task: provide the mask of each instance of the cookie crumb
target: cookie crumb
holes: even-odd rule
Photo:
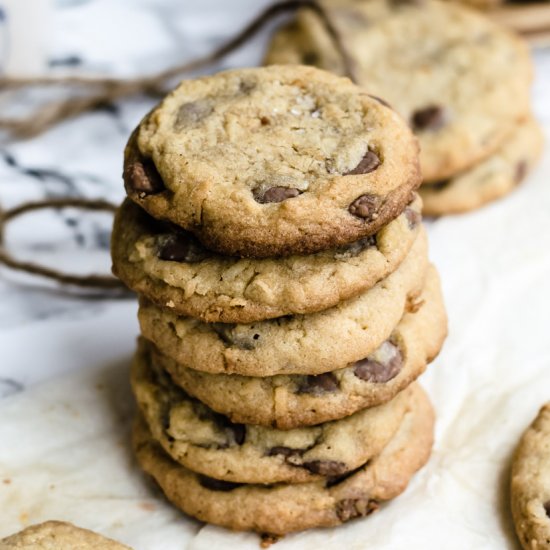
[[[273,544],[277,543],[282,537],[281,535],[277,535],[265,533],[261,535],[261,539],[260,546],[262,548],[268,548]]]

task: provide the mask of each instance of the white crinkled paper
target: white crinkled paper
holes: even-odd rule
[[[514,194],[471,214],[428,222],[432,258],[440,270],[450,321],[450,333],[443,351],[421,379],[437,410],[436,444],[431,460],[400,497],[370,517],[335,529],[319,530],[288,536],[272,547],[276,550],[406,549],[411,550],[517,549],[508,508],[508,475],[511,456],[518,439],[543,402],[550,400],[550,147],[550,49],[537,53],[536,114],[545,125],[547,143],[545,156],[539,167]],[[33,523],[51,519],[70,521],[110,536],[139,550],[258,550],[258,538],[251,534],[236,534],[189,519],[170,506],[136,468],[129,449],[129,424],[133,406],[128,385],[128,366],[137,328],[135,319],[136,303],[111,302],[84,305],[77,311],[48,312],[48,321],[30,320],[10,327],[9,319],[19,319],[19,308],[4,312],[0,335],[0,375],[25,381],[47,380],[0,401],[0,538]],[[220,32],[223,20],[221,4],[208,0],[209,18],[187,18],[189,28],[181,27],[189,36],[208,37],[207,20]],[[98,0],[66,13],[75,20],[66,35],[77,45],[83,18],[77,19],[77,10],[102,10],[107,4]],[[118,169],[122,136],[106,148],[106,173]],[[55,144],[57,129],[47,139],[48,149],[32,143],[24,151],[46,158],[59,149]],[[82,124],[94,129],[101,120],[90,116]],[[254,63],[250,50],[239,61]],[[116,10],[128,9],[124,2],[114,2]],[[41,296],[35,290],[29,307]],[[245,12],[233,14],[241,21]],[[150,11],[154,4],[142,3]]]

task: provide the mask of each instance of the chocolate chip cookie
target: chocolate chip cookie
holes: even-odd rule
[[[498,151],[474,167],[454,177],[431,184],[422,185],[421,192],[424,203],[424,213],[433,216],[465,212],[480,207],[488,202],[504,196],[513,190],[525,177],[536,163],[542,152],[543,138],[541,130],[538,124],[533,118],[529,118],[517,128]]]
[[[406,124],[395,112],[371,97],[347,79],[310,67],[272,66],[274,67],[235,70],[183,82],[145,117],[130,139],[125,152],[124,178],[127,195],[156,218],[170,221],[192,233],[208,248],[226,255],[253,257],[266,257],[308,254],[348,244],[373,234],[401,213],[411,199],[411,193],[420,183],[417,143]]]
[[[173,382],[168,373],[152,363],[146,349],[139,349],[132,366],[131,383],[141,412],[154,438],[174,460],[194,471],[220,480],[249,483],[304,482],[344,474],[353,470],[379,454],[396,432],[418,389],[413,385],[384,405],[361,410],[346,418],[314,426],[297,428],[286,431],[260,426],[234,423],[227,417],[215,412],[204,404],[188,395]]]
[[[511,486],[511,505],[517,534],[522,545],[525,550],[541,550],[550,548],[550,402],[542,407],[537,417],[524,434],[516,451],[512,465]]]
[[[424,289],[416,301],[412,303],[391,335],[381,346],[367,357],[346,368],[318,375],[283,375],[261,378],[222,374],[210,374],[186,367],[169,358],[153,347],[150,351],[152,362],[170,373],[175,382],[187,392],[218,412],[228,416],[235,423],[249,423],[288,429],[330,421],[352,414],[363,408],[379,405],[389,400],[406,387],[424,371],[426,364],[436,357],[447,333],[447,320],[436,269],[431,267],[428,272]]]
[[[278,374],[317,374],[342,368],[366,357],[388,338],[402,316],[408,301],[417,297],[423,287],[428,264],[426,235],[423,227],[409,254],[396,271],[363,294],[327,310],[307,315],[290,316],[249,324],[208,324],[192,318],[178,316],[167,309],[161,309],[149,303],[142,303],[138,315],[143,336],[152,342],[168,356],[188,367],[211,373],[232,373],[250,376],[270,376]]]
[[[78,527],[69,523],[57,521],[48,521],[41,524],[31,526],[16,534],[0,540],[0,550],[7,550],[105,550],[131,550],[130,548],[115,541],[104,537],[92,531]]]
[[[522,40],[483,16],[458,4],[433,0],[412,1],[372,0],[365,2],[349,2],[324,0],[334,24],[339,30],[346,47],[355,61],[358,82],[372,94],[385,100],[406,119],[419,139],[421,147],[421,164],[424,180],[433,182],[448,178],[473,166],[499,148],[517,125],[529,112],[532,69],[528,49]],[[266,58],[266,63],[294,63],[314,65],[342,74],[343,64],[331,40],[317,16],[309,10],[303,10],[295,21],[276,35]]]
[[[158,222],[129,200],[124,201],[115,219],[112,240],[114,273],[131,288],[161,307],[169,307],[175,313],[199,318],[207,322],[245,323],[293,314],[306,314],[329,308],[366,290],[395,270],[409,251],[418,233],[421,219],[421,200],[417,197],[397,218],[379,230],[376,234],[338,248],[306,256],[294,256],[276,259],[245,259],[223,256],[206,250],[193,235],[171,224]]]
[[[381,502],[394,498],[405,489],[410,479],[429,459],[433,438],[433,411],[425,393],[418,392],[397,433],[379,455],[352,472],[318,481],[292,484],[283,483],[266,485],[233,483],[196,474],[173,460],[152,437],[144,421],[140,418],[134,430],[134,448],[141,467],[154,478],[171,502],[186,513],[199,519],[235,530],[252,530],[262,533],[281,534],[316,527],[335,526],[355,518],[363,517],[377,510]]]

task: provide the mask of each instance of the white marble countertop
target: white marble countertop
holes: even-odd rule
[[[400,502],[375,517],[370,534],[377,548],[397,548],[399,539],[375,532],[393,521],[402,524],[408,548],[516,548],[503,516],[488,511],[503,488],[488,495],[490,483],[500,474],[519,433],[543,401],[550,400],[550,379],[540,373],[550,370],[550,151],[550,49],[535,51],[536,79],[533,93],[535,114],[546,130],[547,146],[541,167],[513,195],[470,215],[442,219],[429,224],[432,258],[441,272],[450,318],[450,335],[443,353],[424,379],[438,412],[437,444],[428,474],[402,498],[416,499],[420,490],[428,494],[426,507],[441,524],[437,529],[419,511],[404,519]],[[124,368],[134,348],[137,331],[135,299],[84,299],[62,293],[45,281],[0,269],[0,399],[0,479],[13,469],[15,457],[41,452],[32,442],[41,425],[20,412],[93,379],[95,373],[110,370],[109,380],[125,385]],[[51,62],[54,72],[69,69],[124,75],[149,73],[208,51],[269,3],[265,0],[181,2],[174,0],[65,0],[55,12]],[[134,98],[68,122],[33,140],[0,146],[0,204],[6,208],[27,200],[67,196],[101,198],[119,202],[123,197],[121,174],[122,149],[129,133],[153,102],[147,98]],[[69,210],[23,218],[7,231],[9,246],[18,256],[81,272],[109,270],[108,246],[110,218],[106,215],[85,215]],[[223,530],[186,523],[170,510],[162,521],[165,537],[155,538],[134,527],[134,536],[114,521],[92,509],[82,522],[143,549],[229,548],[229,540],[243,548],[258,547],[250,535],[228,535]],[[13,489],[0,485],[0,536],[56,513],[64,519],[75,519],[56,506],[16,508]],[[279,550],[318,546],[321,539],[327,548],[364,548],[363,531],[351,527],[321,535],[291,537],[274,547]],[[266,34],[215,68],[259,64]],[[472,492],[455,493],[450,481],[437,485],[449,472],[455,483],[472,486]],[[14,427],[32,427],[19,443],[13,433]],[[471,503],[472,495],[481,495],[483,510]],[[453,544],[442,538],[445,531],[454,537]],[[451,528],[451,514],[462,516]],[[471,480],[472,471],[485,480]]]

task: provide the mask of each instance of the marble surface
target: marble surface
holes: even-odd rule
[[[542,402],[550,399],[550,246],[550,49],[534,51],[537,72],[533,95],[535,113],[545,128],[547,145],[543,162],[516,193],[477,212],[429,223],[431,255],[441,272],[450,319],[450,335],[443,353],[423,379],[438,412],[437,441],[433,459],[401,499],[366,522],[355,522],[341,529],[288,537],[275,548],[329,548],[378,548],[516,548],[505,505],[506,468],[516,439]],[[253,535],[236,535],[184,519],[159,499],[134,468],[127,451],[127,429],[130,410],[126,370],[137,332],[135,299],[103,299],[64,293],[48,282],[0,269],[0,448],[0,479],[11,480],[0,485],[0,536],[49,517],[72,520],[131,544],[137,549],[258,548]],[[208,51],[269,2],[256,0],[184,2],[173,0],[63,0],[55,10],[49,71],[81,70],[122,75],[144,74]],[[0,204],[6,208],[27,200],[67,196],[103,198],[117,202],[122,199],[121,152],[130,130],[153,103],[148,98],[132,98],[68,122],[33,140],[0,146]],[[109,217],[66,210],[23,218],[8,229],[7,243],[18,256],[79,272],[108,271]],[[265,34],[215,68],[258,64],[266,38]],[[49,487],[62,487],[61,493],[51,493]]]

